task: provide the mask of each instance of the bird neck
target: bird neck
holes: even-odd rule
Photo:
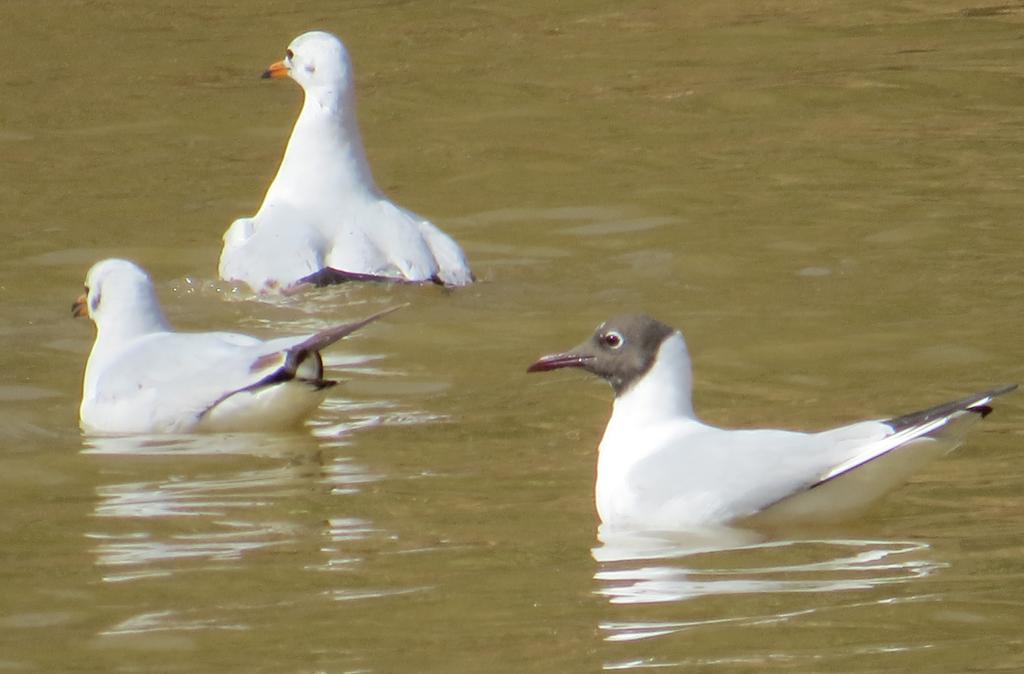
[[[151,288],[140,289],[135,297],[125,300],[119,297],[116,305],[120,310],[113,315],[104,315],[102,320],[96,322],[97,334],[87,364],[84,379],[84,387],[85,397],[91,397],[95,389],[97,373],[104,371],[107,362],[117,358],[124,346],[133,340],[148,334],[170,331],[170,327]]]
[[[119,310],[116,315],[104,315],[102,320],[97,323],[97,343],[116,344],[155,332],[170,331],[170,327],[158,303],[155,293],[149,288],[140,291],[138,295],[130,300],[121,300],[118,305]]]
[[[666,439],[674,439],[681,432],[700,429],[702,425],[695,416],[691,402],[692,379],[689,356],[681,333],[675,333],[663,342],[651,368],[615,399],[612,413],[599,447],[597,478],[595,486],[595,498],[599,516],[606,525],[621,524],[631,519],[636,495],[630,485],[631,469],[651,454],[664,449]]]
[[[304,203],[312,193],[321,198],[346,198],[377,195],[377,190],[369,168],[356,119],[352,88],[335,89],[326,87],[318,87],[306,91],[303,107],[292,131],[280,168],[264,199],[264,207],[274,202]]]
[[[663,342],[650,369],[627,389],[615,398],[611,422],[627,423],[631,426],[655,424],[664,421],[696,418],[692,404],[692,374],[688,350],[681,334],[675,333]]]

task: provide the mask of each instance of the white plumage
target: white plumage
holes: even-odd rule
[[[263,340],[240,334],[220,332],[182,333],[172,331],[161,310],[150,278],[140,267],[126,260],[108,259],[95,264],[87,274],[85,293],[71,307],[75,316],[89,315],[96,324],[97,335],[86,366],[80,415],[82,429],[96,433],[175,433],[197,431],[249,431],[279,429],[297,425],[320,404],[335,381],[324,380],[320,350],[390,311],[309,335]]]
[[[258,292],[289,288],[301,283],[325,284],[353,280],[385,280],[405,282],[434,282],[457,287],[471,283],[474,278],[461,248],[453,239],[424,218],[392,203],[376,187],[366,158],[355,115],[352,69],[346,49],[338,38],[326,32],[309,32],[298,37],[288,46],[285,60],[271,65],[263,76],[267,78],[292,77],[304,90],[305,99],[279,169],[255,217],[238,219],[226,230],[219,268],[221,279],[243,282]]]
[[[695,416],[691,398],[692,380],[689,356],[682,333],[645,316],[622,316],[600,326],[590,340],[568,352],[546,356],[530,367],[531,372],[578,366],[609,380],[616,392],[613,411],[600,444],[595,495],[597,510],[604,526],[611,529],[674,530],[695,528],[744,520],[765,523],[835,520],[856,514],[909,477],[922,464],[957,447],[970,424],[988,413],[990,400],[1017,387],[1006,386],[899,418],[860,422],[817,433],[765,429],[751,430],[726,430],[703,423]]]

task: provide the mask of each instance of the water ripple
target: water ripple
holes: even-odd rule
[[[904,583],[931,575],[948,564],[929,557],[930,546],[920,541],[816,538],[749,542],[746,536],[724,540],[717,549],[706,535],[696,541],[631,535],[627,537],[608,537],[593,551],[601,566],[594,576],[599,586],[594,592],[611,603],[635,605],[693,601],[702,598],[723,596],[843,592]],[[632,641],[658,637],[699,627],[726,624],[760,625],[789,620],[821,610],[800,607],[787,611],[734,616],[719,616],[679,621],[604,621],[600,626],[607,641]],[[906,601],[888,597],[863,603],[842,604],[842,608]]]
[[[172,631],[191,631],[217,629],[222,630],[247,630],[248,626],[237,624],[226,624],[214,619],[184,618],[181,611],[168,610],[140,614],[127,619],[100,633],[104,636],[135,634]]]

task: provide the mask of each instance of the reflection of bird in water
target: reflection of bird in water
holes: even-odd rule
[[[331,566],[331,558],[346,555],[341,549],[331,552],[332,541],[345,540],[349,543],[382,534],[369,522],[346,512],[347,501],[335,499],[338,494],[353,494],[381,477],[343,456],[326,457],[319,441],[304,433],[230,434],[88,437],[84,452],[98,459],[112,456],[122,481],[97,487],[96,529],[87,535],[94,540],[97,562],[109,580],[129,580],[133,578],[169,574],[185,565],[190,569],[211,565],[223,569],[223,564],[259,550],[296,545],[319,552],[305,564]],[[322,493],[340,508],[328,519],[310,516],[306,510],[281,506],[296,499],[305,502],[311,493]],[[315,543],[310,546],[303,542],[311,536]]]
[[[604,528],[648,529],[683,529],[755,518],[762,524],[806,520],[835,520],[859,511],[905,480],[924,462],[952,450],[960,443],[968,427],[991,411],[990,400],[1017,387],[1006,386],[904,416],[856,423],[815,434],[777,430],[725,430],[707,425],[696,418],[691,401],[692,377],[688,352],[682,333],[647,316],[627,315],[607,321],[585,342],[571,351],[543,357],[529,368],[531,372],[578,366],[609,381],[615,392],[614,409],[599,447],[596,504]]]
[[[109,258],[94,265],[87,275],[85,293],[73,305],[74,316],[90,315],[98,330],[86,367],[80,412],[82,428],[96,433],[175,433],[197,431],[246,431],[279,429],[297,425],[322,402],[335,382],[325,379],[321,350],[393,310],[384,311],[359,321],[343,324],[308,335],[262,340],[239,334],[218,332],[174,333],[165,319],[149,276],[133,262]]]
[[[458,286],[470,284],[474,280],[461,248],[454,240],[426,219],[392,203],[375,187],[355,119],[353,73],[347,52],[340,39],[326,32],[310,32],[297,37],[287,48],[285,59],[268,67],[264,78],[290,77],[303,88],[305,99],[279,169],[256,216],[236,220],[226,232],[218,272],[224,280],[244,282],[257,291],[287,289],[300,284],[322,285],[350,281],[375,281],[422,282]]]
[[[664,612],[623,616],[619,612],[599,625],[607,641],[633,641],[655,638],[713,625],[758,626],[829,611],[886,601],[899,594],[881,597],[874,591],[866,601],[861,591],[900,585],[932,574],[948,565],[937,559],[928,544],[914,541],[843,538],[795,539],[757,542],[750,532],[705,531],[694,536],[687,535],[621,533],[600,536],[602,543],[592,551],[601,564],[594,576],[598,594],[613,604],[692,604],[692,608],[673,607],[673,618],[666,621]],[[730,596],[727,604],[696,600]],[[780,595],[808,595],[808,599],[780,600]],[[823,605],[817,598],[826,595],[834,597]],[[853,591],[847,600],[837,594]]]

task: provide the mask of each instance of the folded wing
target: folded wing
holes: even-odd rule
[[[399,308],[394,307],[361,320],[340,325],[309,335],[262,341],[248,336],[229,333],[154,333],[138,339],[117,355],[116,362],[99,376],[87,418],[103,421],[93,425],[116,432],[136,432],[150,430],[184,432],[215,416],[224,417],[227,411],[244,416],[248,407],[264,415],[280,414],[281,418],[297,418],[321,401],[321,392],[335,383],[323,378],[323,367],[319,351],[367,324]],[[288,385],[294,390],[294,395],[279,399],[266,395]]]
[[[911,475],[926,463],[955,449],[971,426],[993,410],[988,404],[996,397],[1017,389],[1016,385],[1007,385],[903,416],[875,422],[864,422],[821,433],[814,436],[832,447],[849,447],[850,457],[832,467],[804,488],[768,506],[756,518],[767,523],[777,517],[787,521],[794,519],[835,520],[847,517],[863,510],[886,493],[909,479]],[[871,430],[880,426],[886,429],[884,437],[864,442]]]

